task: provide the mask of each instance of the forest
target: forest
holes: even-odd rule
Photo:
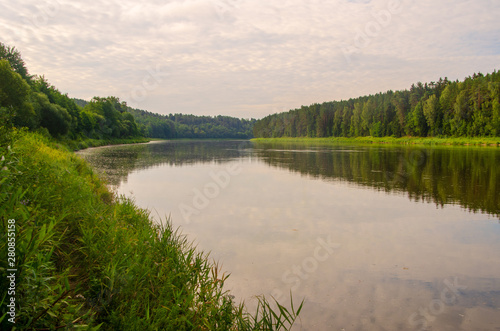
[[[128,110],[134,117],[139,126],[141,134],[145,137],[169,139],[176,138],[189,138],[193,139],[214,138],[227,138],[248,139],[253,137],[252,130],[255,119],[246,120],[227,116],[199,116],[183,114],[174,114],[164,115],[152,113],[144,110],[130,108]]]
[[[240,139],[248,139],[253,137],[253,125],[256,120],[252,119],[248,120],[227,116],[218,115],[213,117],[209,116],[199,116],[180,113],[165,115],[154,113],[144,110],[132,108],[123,103],[124,108],[128,113],[132,114],[137,124],[138,129],[141,136],[149,138],[172,139],[202,139],[206,138],[215,139],[233,138]],[[81,99],[73,98],[74,102],[81,107],[86,107],[89,102]]]
[[[254,124],[253,131],[255,137],[267,138],[274,137],[358,137],[363,136],[382,137],[386,136],[449,137],[500,136],[500,72],[495,71],[486,75],[479,73],[460,81],[452,81],[440,78],[438,82],[412,84],[410,90],[392,91],[346,100],[328,102],[306,106],[283,113],[273,114],[259,120]]]
[[[70,98],[67,94],[63,94],[46,80],[44,76],[30,75],[20,54],[15,48],[0,43],[0,118],[2,122],[18,128],[25,127],[32,131],[42,132],[60,140],[68,140],[72,141],[90,139],[107,140],[133,138],[139,137],[171,139],[180,138],[233,138],[244,139],[252,137],[252,126],[255,120],[248,120],[225,116],[200,116],[180,114],[161,115],[129,107],[125,101],[120,101],[119,97],[95,97],[88,101]]]

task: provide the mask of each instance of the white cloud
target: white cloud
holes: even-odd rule
[[[363,1],[327,0],[208,0],[162,1],[148,0],[143,2],[110,0],[91,3],[80,1],[52,0],[41,3],[32,0],[0,4],[0,34],[4,43],[15,46],[21,51],[31,73],[44,74],[53,85],[75,97],[90,98],[95,95],[127,97],[148,76],[148,68],[161,67],[164,76],[160,84],[139,101],[129,100],[130,105],[161,113],[178,112],[201,114],[225,114],[244,117],[258,117],[306,104],[352,97],[392,89],[403,89],[418,81],[430,81],[446,76],[452,79],[460,79],[477,71],[488,72],[498,69],[500,46],[498,42],[500,3],[494,0],[466,1],[442,0],[438,1],[382,0]]]

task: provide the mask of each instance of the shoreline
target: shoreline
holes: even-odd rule
[[[268,143],[273,142],[292,143],[337,144],[345,143],[362,144],[382,144],[405,145],[447,146],[464,146],[487,147],[500,147],[500,137],[478,137],[468,138],[458,137],[454,138],[450,137],[446,138],[424,137],[403,137],[399,138],[391,137],[369,137],[334,137],[322,138],[300,137],[261,138],[254,138],[250,140],[253,142],[263,142]]]
[[[165,139],[159,138],[142,138],[144,139],[136,138],[131,138],[129,139],[107,140],[102,144],[98,143],[101,141],[95,139],[90,141],[86,140],[82,141],[54,141],[57,143],[62,143],[66,145],[70,150],[74,152],[78,152],[84,150],[94,148],[99,148],[115,146],[121,146],[139,144],[148,144],[179,141],[180,142],[202,142],[206,141],[210,142],[225,141],[247,141],[251,139],[222,138],[204,138],[206,139],[192,138]],[[91,143],[86,147],[85,148],[86,143]],[[82,144],[83,142],[83,147],[79,148]],[[75,147],[76,144],[79,147]]]
[[[157,143],[161,141],[153,140],[148,140],[150,141],[138,142],[133,142],[135,141],[129,142],[125,142],[113,143],[95,146],[91,146],[84,148],[73,150],[72,151],[72,152],[77,153],[84,150],[95,149],[111,147],[134,145],[146,144]]]
[[[101,140],[97,139],[75,140],[70,140],[66,141],[62,140],[55,140],[54,138],[54,143],[58,144],[62,144],[66,146],[70,151],[75,152],[86,149],[91,148],[96,148],[101,147],[122,145],[137,144],[147,143],[151,142],[151,139],[140,137],[135,138],[117,139]]]

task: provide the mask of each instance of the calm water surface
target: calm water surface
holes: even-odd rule
[[[296,329],[311,330],[500,330],[500,149],[487,148],[447,147],[330,146],[281,144],[255,144],[247,141],[195,142],[181,141],[89,149],[79,153],[97,169],[104,172],[118,193],[133,197],[140,206],[149,208],[159,221],[170,215],[172,222],[215,259],[230,276],[226,284],[237,301],[244,300],[250,308],[255,305],[254,295],[272,295],[286,304],[291,289],[296,303],[304,297],[305,305]]]

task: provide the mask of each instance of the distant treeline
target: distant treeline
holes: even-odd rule
[[[95,97],[89,101],[73,99],[62,93],[48,82],[43,76],[36,76],[30,75],[20,54],[14,47],[9,47],[0,42],[0,116],[1,126],[26,127],[31,130],[45,132],[58,139],[74,140],[89,139],[119,139],[140,137],[159,138],[252,138],[252,125],[256,120],[242,120],[226,116],[210,117],[178,114],[165,116],[131,108],[117,97]]]
[[[253,125],[256,120],[252,119],[249,120],[226,116],[200,116],[181,114],[175,114],[163,115],[139,109],[135,109],[124,105],[125,110],[133,115],[139,129],[140,134],[144,137],[168,139],[183,138],[199,139],[208,138],[228,138],[247,139],[253,137]],[[73,98],[74,102],[81,107],[85,107],[89,102],[81,99]]]
[[[245,139],[253,137],[252,130],[255,119],[248,120],[225,116],[201,116],[178,114],[161,115],[138,109],[129,109],[129,111],[134,117],[140,128],[141,133],[146,137],[167,139],[172,138],[232,138]]]
[[[441,79],[437,82],[413,84],[409,90],[393,91],[341,101],[328,102],[306,106],[283,113],[270,115],[256,122],[253,131],[255,137],[347,137],[370,136],[378,137],[389,136],[399,137],[404,136],[448,136],[452,137],[467,136],[500,136],[500,72],[495,71],[485,76],[480,73],[467,78],[463,82]]]

